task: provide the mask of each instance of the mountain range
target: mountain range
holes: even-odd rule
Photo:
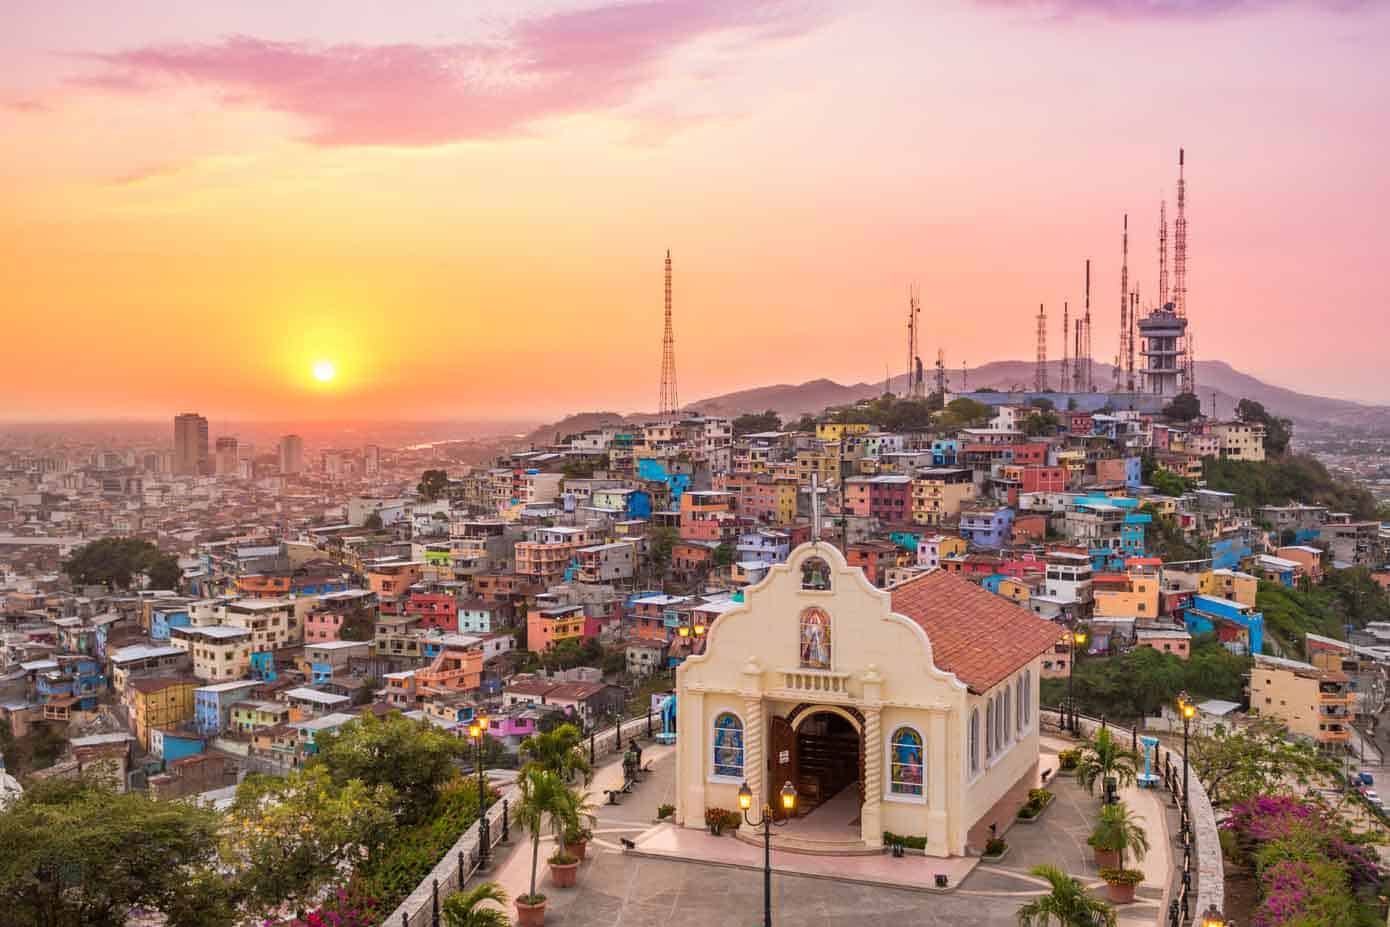
[[[1264,382],[1221,361],[1197,361],[1195,373],[1204,412],[1230,418],[1240,398],[1260,402],[1270,413],[1289,418],[1305,433],[1331,429],[1390,430],[1390,407],[1311,395]],[[784,420],[819,413],[827,407],[848,404],[883,394],[885,382],[843,384],[824,378],[797,384],[781,384],[747,389],[711,397],[687,404],[685,410],[711,415],[734,416],[774,409]],[[1036,364],[1026,361],[996,361],[966,370],[946,370],[947,386],[951,392],[991,389],[1003,392],[1033,389]],[[557,433],[562,436],[610,424],[651,420],[655,413],[586,412],[570,416],[558,422],[538,428],[527,438],[534,444],[550,443]],[[1093,379],[1099,391],[1114,388],[1116,368],[1111,364],[1095,362]],[[888,380],[888,388],[901,394],[907,381],[905,375]],[[1060,380],[1060,362],[1049,363],[1048,376],[1054,387]],[[934,370],[927,370],[927,391],[935,389]]]

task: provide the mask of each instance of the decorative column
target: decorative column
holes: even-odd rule
[[[744,775],[756,802],[776,803],[774,797],[764,790],[764,745],[766,734],[766,726],[763,714],[762,687],[762,669],[756,658],[750,656],[744,665],[741,692],[744,699]],[[780,783],[773,783],[774,788],[780,788]]]
[[[875,665],[870,664],[863,677],[863,695],[862,710],[864,717],[864,800],[861,810],[861,837],[869,847],[882,846],[881,804],[883,791],[882,786],[882,772],[883,752],[881,726],[881,689],[882,679]]]

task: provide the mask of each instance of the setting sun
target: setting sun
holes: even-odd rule
[[[316,380],[326,383],[332,381],[335,375],[335,368],[332,362],[325,360],[314,363],[312,372]]]

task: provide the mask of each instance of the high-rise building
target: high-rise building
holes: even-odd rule
[[[299,474],[303,468],[303,441],[299,435],[290,434],[282,437],[279,443],[279,458],[280,470],[283,475]]]
[[[379,446],[373,445],[367,445],[364,449],[364,473],[368,476],[374,476],[379,474],[380,470],[380,450]]]
[[[179,475],[199,475],[209,473],[209,448],[208,423],[206,417],[190,412],[177,415],[174,420],[174,474]]]
[[[238,471],[238,439],[234,436],[221,436],[216,439],[214,459],[216,475],[236,475]]]

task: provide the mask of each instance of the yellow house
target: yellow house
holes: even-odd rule
[[[1098,617],[1119,617],[1156,618],[1159,613],[1159,577],[1152,573],[1144,574],[1130,573],[1122,576],[1096,575],[1093,580],[1094,615]]]
[[[939,468],[925,471],[918,477],[912,480],[911,489],[912,520],[915,524],[938,527],[951,522],[959,516],[962,504],[975,498],[977,494],[972,472],[967,469]]]
[[[133,733],[143,749],[148,750],[151,729],[175,725],[179,722],[192,719],[194,715],[194,691],[204,683],[200,680],[181,677],[153,677],[133,679],[127,687],[127,698],[131,713]]]
[[[816,437],[823,442],[841,441],[845,435],[865,434],[871,431],[872,425],[865,424],[818,423],[816,427]]]
[[[886,592],[874,587],[831,546],[813,543],[802,545],[709,626],[705,652],[686,659],[677,670],[676,824],[701,829],[708,808],[735,809],[740,786],[746,782],[759,803],[778,804],[778,794],[788,782],[798,794],[798,817],[778,833],[811,844],[832,830],[835,852],[844,852],[847,834],[858,834],[857,847],[879,848],[883,831],[924,838],[926,855],[948,858],[983,848],[991,823],[1012,820],[1039,772],[1038,690],[1041,656],[1057,643],[1057,627],[959,577],[935,569]]]
[[[1199,578],[1198,593],[1233,601],[1245,606],[1255,607],[1259,580],[1253,575],[1227,569],[1205,571]]]
[[[1027,606],[1030,599],[1032,590],[1029,584],[1019,579],[1012,577],[1006,577],[1000,580],[998,587],[998,594],[1003,597],[1023,606]]]
[[[1341,750],[1349,740],[1354,711],[1354,696],[1350,689],[1347,675],[1339,671],[1320,669],[1310,664],[1257,654],[1250,676],[1250,709],[1252,713],[1280,719],[1291,733],[1309,738],[1322,749]]]

